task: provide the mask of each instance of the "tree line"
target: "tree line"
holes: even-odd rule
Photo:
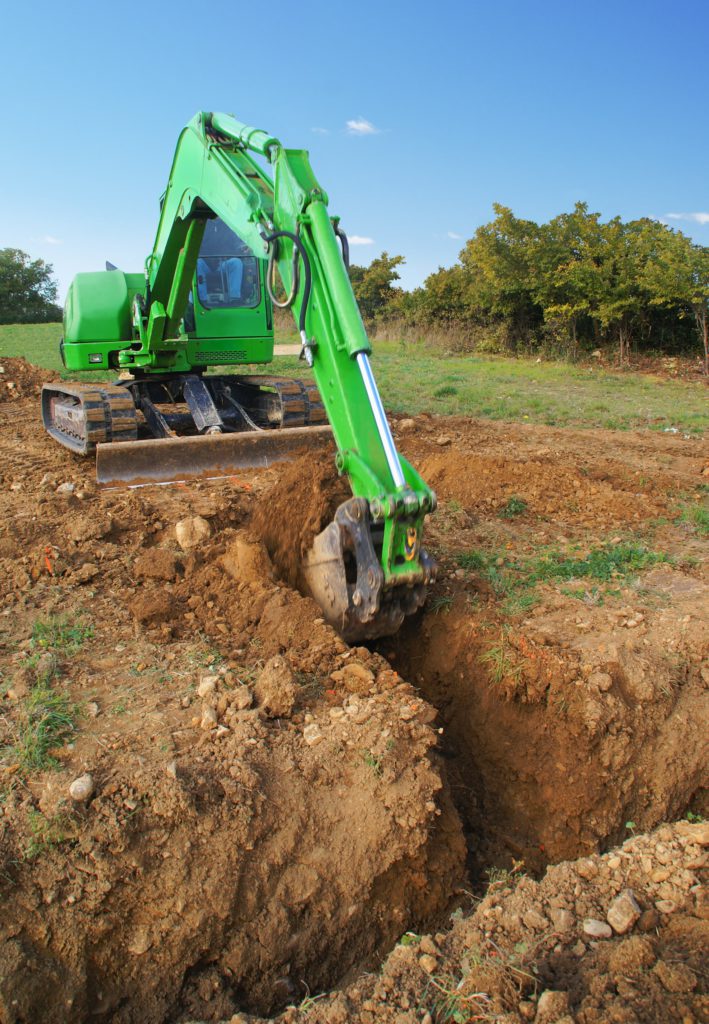
[[[57,303],[57,285],[53,277],[53,266],[40,259],[32,260],[30,256],[21,250],[12,248],[2,248],[0,252],[0,324],[37,323],[62,321],[62,309]]]
[[[622,365],[633,350],[688,351],[699,344],[709,373],[709,248],[696,244],[684,234],[648,217],[626,222],[616,217],[604,223],[580,201],[573,210],[542,224],[516,217],[508,207],[494,205],[495,219],[480,227],[464,246],[456,264],[433,272],[420,287],[408,292],[396,286],[403,257],[383,253],[367,267],[351,266],[351,279],[364,317],[380,324],[396,319],[421,330],[444,325],[481,350],[546,351],[575,359],[581,350],[614,345]]]

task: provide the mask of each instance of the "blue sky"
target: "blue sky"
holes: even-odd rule
[[[352,251],[355,262],[367,262],[384,249],[407,257],[401,280],[409,288],[441,265],[453,264],[465,238],[491,217],[493,201],[509,205],[518,215],[545,221],[582,199],[605,217],[659,216],[709,246],[709,74],[707,56],[709,5],[706,0],[557,2],[514,0],[481,3],[456,0],[255,2],[58,3],[4,4],[2,18],[0,185],[0,247],[14,246],[53,262],[62,293],[76,271],[102,269],[106,258],[127,270],[140,270],[153,241],[158,208],[179,130],[198,109],[224,110],[279,137],[285,144],[310,149],[313,166],[348,234],[362,242]]]

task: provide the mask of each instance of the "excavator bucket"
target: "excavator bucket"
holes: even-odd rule
[[[97,482],[104,487],[134,487],[151,484],[161,484],[229,476],[238,470],[260,468],[295,457],[308,449],[328,443],[333,439],[330,426],[295,427],[295,428],[128,441],[117,443],[98,443],[96,451]]]

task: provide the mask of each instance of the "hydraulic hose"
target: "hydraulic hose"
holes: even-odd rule
[[[306,314],[312,286],[312,276],[309,258],[301,240],[296,234],[282,229],[270,235],[263,235],[264,241],[270,244],[285,236],[290,239],[297,250],[303,263],[304,277],[303,295],[299,315],[298,329],[302,339],[305,333]],[[271,269],[272,263],[275,259],[276,251],[275,246],[269,261],[269,270],[266,278],[267,288],[271,301],[280,308],[286,308],[291,305],[296,295],[299,283],[295,261],[294,262],[294,285],[286,303],[280,303],[274,298],[271,288]]]

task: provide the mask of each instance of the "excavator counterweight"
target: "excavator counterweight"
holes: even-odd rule
[[[67,370],[113,374],[112,383],[46,384],[42,398],[43,421],[50,435],[78,455],[96,454],[99,483],[132,486],[225,475],[293,456],[311,445],[335,442],[337,467],[350,481],[354,497],[343,504],[305,557],[302,574],[328,620],[350,641],[394,633],[404,618],[422,604],[436,567],[422,547],[423,520],[435,507],[435,495],[396,449],[369,362],[371,348],[348,277],[348,243],[303,150],[286,149],[273,135],[243,125],[230,115],[202,112],[181,132],[163,200],[156,237],[143,274],[125,273],[108,264],[106,271],[76,275],[67,296],[61,354]],[[303,360],[316,382],[256,374],[252,369],[273,360],[273,305],[293,310]],[[236,375],[220,372],[226,366],[243,368]]]

